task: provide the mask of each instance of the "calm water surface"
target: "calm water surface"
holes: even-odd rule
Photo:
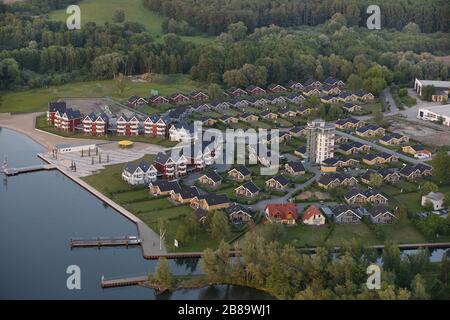
[[[120,236],[137,234],[135,225],[57,171],[32,173],[6,178],[1,175],[0,198],[0,299],[233,299],[266,299],[271,297],[254,289],[231,286],[217,286],[188,290],[180,290],[171,294],[156,297],[152,290],[139,287],[128,287],[103,290],[100,286],[101,276],[110,277],[147,274],[153,271],[156,263],[142,258],[140,248],[127,249],[123,248],[81,249],[71,250],[69,244],[70,237]],[[41,163],[35,155],[43,149],[29,138],[13,131],[0,128],[0,162],[6,157],[11,168]],[[81,290],[68,290],[66,286],[66,270],[69,265],[78,265],[81,269]],[[188,260],[171,261],[171,269],[176,274],[199,273],[196,261]]]

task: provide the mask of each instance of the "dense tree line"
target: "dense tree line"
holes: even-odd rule
[[[232,260],[228,258],[230,246],[223,241],[216,252],[210,249],[204,250],[204,255],[200,262],[200,266],[210,283],[228,283],[249,286],[267,290],[278,297],[288,299],[314,300],[319,299],[362,299],[366,300],[379,299],[387,300],[428,299],[442,296],[448,289],[448,260],[445,254],[439,270],[434,270],[441,275],[431,280],[423,276],[430,271],[429,254],[428,250],[419,250],[415,255],[402,255],[396,244],[390,242],[386,243],[382,254],[383,264],[381,272],[381,290],[369,290],[367,286],[367,267],[377,261],[378,255],[375,250],[365,248],[357,242],[353,242],[343,247],[337,256],[329,248],[317,248],[315,255],[303,254],[291,245],[283,245],[275,241],[270,241],[254,232],[248,232],[240,244],[242,258]]]
[[[367,18],[366,8],[370,5],[376,4],[380,6],[382,23],[383,28],[393,28],[400,29],[411,22],[415,22],[423,32],[449,31],[450,9],[446,0],[399,0],[395,1],[387,0],[368,1],[352,0],[232,0],[225,1],[221,0],[143,0],[146,7],[176,20],[184,20],[201,31],[216,35],[224,31],[227,25],[240,21],[243,21],[250,30],[263,26],[274,24],[284,27],[307,25],[312,26],[323,23],[335,13],[342,13],[352,26],[365,26]]]

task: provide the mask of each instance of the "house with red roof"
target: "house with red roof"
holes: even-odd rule
[[[298,217],[296,205],[292,203],[287,203],[285,204],[268,204],[265,209],[265,215],[268,221],[275,223],[281,223],[285,224],[292,225],[296,224],[296,221]]]
[[[316,206],[312,205],[307,208],[303,214],[302,219],[303,224],[310,225],[320,226],[325,224],[325,217],[322,213]]]

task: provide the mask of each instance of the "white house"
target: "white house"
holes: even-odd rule
[[[170,127],[169,132],[170,140],[172,141],[185,142],[190,142],[196,139],[193,125],[187,125],[179,123],[178,123]]]
[[[156,168],[152,165],[145,161],[141,161],[139,164],[129,163],[125,166],[123,170],[122,175],[123,180],[132,185],[140,185],[149,183],[157,180],[157,172]]]
[[[432,203],[433,207],[433,210],[440,210],[444,208],[444,194],[442,193],[436,192],[438,193],[430,192],[429,194],[422,196],[422,198],[421,203],[423,207],[428,202]]]

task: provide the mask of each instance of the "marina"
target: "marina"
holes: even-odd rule
[[[132,236],[125,236],[127,237],[104,238],[99,237],[94,239],[71,239],[70,244],[71,248],[84,247],[114,247],[123,246],[127,247],[132,246],[136,246],[141,244],[142,240],[136,237]]]

